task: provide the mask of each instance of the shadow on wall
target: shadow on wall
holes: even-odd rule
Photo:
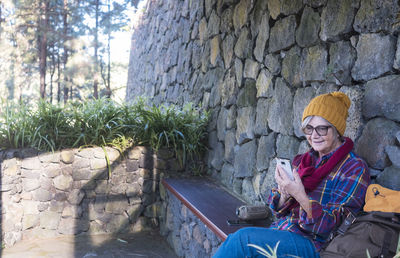
[[[172,166],[169,160],[160,160],[161,154],[153,157],[153,153],[150,149],[143,147],[137,147],[121,154],[115,150],[109,150],[107,156],[102,149],[65,150],[58,153],[46,153],[38,155],[38,151],[28,150],[9,150],[0,152],[1,178],[1,233],[3,245],[11,246],[22,239],[36,239],[40,237],[51,237],[63,235],[70,235],[74,237],[72,254],[76,257],[82,257],[87,254],[94,255],[98,252],[102,252],[107,256],[120,254],[122,250],[105,250],[103,246],[116,246],[114,242],[120,234],[129,233],[140,237],[142,231],[148,231],[155,230],[158,225],[159,200],[158,187],[161,172]],[[104,234],[109,234],[99,242],[99,237],[93,236]],[[104,155],[109,157],[110,163],[106,167]],[[162,245],[161,238],[158,234],[155,238]],[[171,158],[173,154],[169,153],[162,156]],[[137,248],[143,253],[151,250]],[[120,240],[120,244],[128,244]]]
[[[83,193],[81,206],[83,210],[75,209],[75,217],[80,219],[74,219],[75,223],[74,232],[69,232],[75,234],[74,251],[74,257],[81,257],[103,255],[110,256],[119,255],[122,257],[127,255],[122,248],[118,249],[115,240],[124,243],[125,239],[116,237],[122,233],[129,233],[141,231],[145,225],[139,223],[147,223],[144,221],[138,221],[139,216],[144,212],[144,201],[140,191],[136,189],[129,194],[125,188],[123,183],[125,179],[123,174],[116,175],[112,172],[119,169],[124,166],[130,166],[125,163],[121,162],[121,157],[126,157],[130,154],[126,150],[120,157],[110,164],[108,168],[103,169],[100,173],[81,186],[79,192]],[[151,170],[154,166],[153,156],[145,153],[146,160],[143,165]],[[105,241],[99,242],[94,240],[93,234],[100,234],[98,232],[110,234]],[[154,192],[150,201],[156,201],[156,196]],[[112,249],[104,249],[103,246],[110,246]],[[151,175],[149,179],[156,184]],[[90,198],[93,193],[94,200]],[[137,253],[134,255],[147,255]],[[151,152],[147,148],[145,152]],[[156,190],[155,186],[151,188]],[[127,209],[128,205],[132,207]],[[107,196],[104,192],[108,192]],[[88,231],[88,233],[81,233]]]

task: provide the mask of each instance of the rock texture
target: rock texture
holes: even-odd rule
[[[132,101],[137,95],[143,95],[153,102],[182,105],[189,101],[211,112],[209,127],[209,150],[206,160],[209,167],[209,174],[251,203],[260,201],[258,193],[266,193],[275,185],[273,173],[275,168],[274,157],[281,155],[291,158],[298,153],[309,149],[300,127],[303,109],[314,96],[338,90],[345,93],[352,99],[345,135],[356,141],[354,151],[367,161],[373,180],[389,187],[399,188],[398,175],[398,153],[400,133],[400,89],[399,85],[400,67],[400,24],[397,17],[400,9],[399,2],[392,0],[234,0],[178,1],[172,5],[170,0],[154,0],[147,6],[132,35],[132,46],[127,89],[127,101]],[[35,184],[27,183],[27,187],[36,188]],[[47,193],[40,193],[44,199]]]
[[[104,152],[102,148],[75,149],[52,153],[23,155],[28,150],[12,150],[0,151],[1,175],[1,193],[3,221],[2,237],[4,246],[10,246],[22,239],[34,239],[40,237],[53,237],[59,235],[94,234],[128,232],[132,232],[148,227],[155,227],[159,223],[153,219],[160,217],[157,212],[160,208],[159,182],[167,170],[172,173],[176,162],[170,151],[161,150],[155,155],[147,147],[137,147],[127,152],[124,160],[116,149],[106,148],[111,170],[109,171]]]

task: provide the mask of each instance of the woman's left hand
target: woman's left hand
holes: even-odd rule
[[[296,169],[293,169],[293,174],[294,180],[292,180],[288,177],[283,169],[278,164],[277,168],[277,172],[275,176],[278,186],[281,190],[285,192],[291,196],[296,199],[296,200],[303,208],[307,212],[308,216],[311,216],[311,209],[309,199],[305,191],[304,185],[303,185],[300,177]]]

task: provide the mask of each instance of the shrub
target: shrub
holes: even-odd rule
[[[4,111],[0,115],[0,143],[3,148],[18,148],[31,147],[41,150],[49,150],[54,151],[59,149],[86,146],[112,146],[118,148],[121,152],[132,145],[149,145],[155,150],[161,148],[172,148],[179,160],[183,163],[188,159],[193,159],[196,155],[200,155],[206,148],[205,141],[207,135],[206,130],[209,114],[208,112],[201,112],[190,104],[181,109],[175,106],[164,106],[146,105],[144,101],[139,99],[134,105],[118,104],[108,99],[100,99],[81,103],[74,103],[68,104],[63,107],[40,101],[36,107],[30,108],[22,103],[17,104],[9,103],[4,104]]]

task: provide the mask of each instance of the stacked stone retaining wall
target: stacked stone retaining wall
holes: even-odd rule
[[[160,234],[165,237],[172,248],[179,257],[211,257],[216,251],[222,241],[196,216],[175,196],[168,191],[160,184],[160,195],[163,203],[160,215]]]
[[[293,159],[296,154],[305,152],[309,147],[299,127],[303,109],[314,96],[331,91],[342,91],[352,99],[345,135],[355,140],[355,152],[367,160],[373,180],[390,188],[400,190],[400,37],[399,2],[395,0],[255,0],[148,0],[134,28],[128,77],[127,100],[132,101],[137,95],[145,95],[152,103],[167,103],[181,105],[190,102],[209,110],[212,114],[208,128],[209,136],[209,149],[207,161],[209,172],[222,183],[251,203],[260,203],[259,194],[268,192],[274,183],[275,156]]]
[[[99,148],[73,149],[50,153],[40,153],[30,149],[0,151],[1,175],[1,230],[2,244],[9,247],[22,239],[44,238],[62,235],[93,234],[132,232],[159,226],[158,218],[161,213],[162,204],[159,193],[159,183],[161,178],[167,170],[171,172],[181,170],[180,166],[171,151],[162,150],[155,154],[148,148],[142,147],[136,147],[121,155],[117,150],[110,148],[103,149]],[[109,161],[107,165],[106,154]]]

